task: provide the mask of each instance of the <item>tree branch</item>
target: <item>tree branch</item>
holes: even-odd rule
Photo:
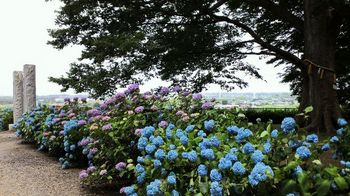
[[[232,24],[240,28],[246,32],[254,38],[255,42],[259,44],[262,47],[273,52],[274,52],[282,57],[286,60],[298,66],[302,66],[303,65],[303,61],[296,56],[290,53],[272,45],[263,40],[256,32],[246,25],[237,20],[231,19],[227,17],[222,16],[212,15],[217,21],[218,22],[227,22]]]
[[[261,51],[259,52],[236,52],[237,54],[248,55],[265,55],[276,56],[276,54],[272,52]]]
[[[218,2],[208,9],[209,12],[213,11],[218,8],[222,5],[228,1],[229,0],[219,0]]]
[[[268,11],[272,13],[272,15],[276,17],[278,19],[282,19],[280,20],[285,21],[290,24],[295,28],[301,32],[303,32],[304,27],[303,26],[304,20],[296,16],[290,12],[284,7],[273,2],[269,0],[246,0],[245,2],[249,4],[252,4],[256,6],[260,6]]]

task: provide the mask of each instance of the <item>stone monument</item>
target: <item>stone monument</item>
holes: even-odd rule
[[[23,72],[21,71],[14,71],[13,74],[13,112],[14,122],[16,122],[23,114],[24,113],[31,111],[36,108],[36,82],[35,69],[35,65],[33,65],[27,64],[23,66]]]
[[[15,122],[22,116],[23,112],[23,72],[21,71],[14,71],[13,74],[13,114],[14,122]]]
[[[35,69],[35,65],[25,64],[23,70],[23,106],[24,106],[23,110],[24,114],[26,112],[32,111],[36,106],[36,84]]]

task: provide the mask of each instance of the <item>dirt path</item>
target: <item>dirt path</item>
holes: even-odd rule
[[[53,158],[49,157],[42,153],[37,152],[31,145],[20,144],[20,140],[15,137],[13,132],[0,132],[0,196],[35,196],[58,195],[62,196],[89,195],[97,195],[88,192],[80,187],[78,175],[79,169],[62,170],[58,162]]]

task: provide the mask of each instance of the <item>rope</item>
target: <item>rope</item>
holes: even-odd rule
[[[318,68],[318,74],[320,77],[320,79],[323,79],[325,74],[325,71],[330,72],[333,74],[333,83],[337,82],[336,81],[336,77],[335,70],[332,69],[324,66],[319,65],[314,63],[308,59],[305,59],[304,62],[306,66],[307,64],[308,68],[308,74],[310,75],[312,73],[313,67]]]

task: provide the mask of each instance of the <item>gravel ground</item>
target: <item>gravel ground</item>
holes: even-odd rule
[[[80,187],[78,176],[80,169],[76,169],[62,170],[57,160],[42,153],[37,152],[33,146],[29,145],[21,144],[19,140],[15,137],[13,132],[5,131],[7,132],[0,132],[0,196],[39,196],[54,195],[65,196],[88,195],[107,195],[100,193],[101,194],[94,193],[94,194]]]

